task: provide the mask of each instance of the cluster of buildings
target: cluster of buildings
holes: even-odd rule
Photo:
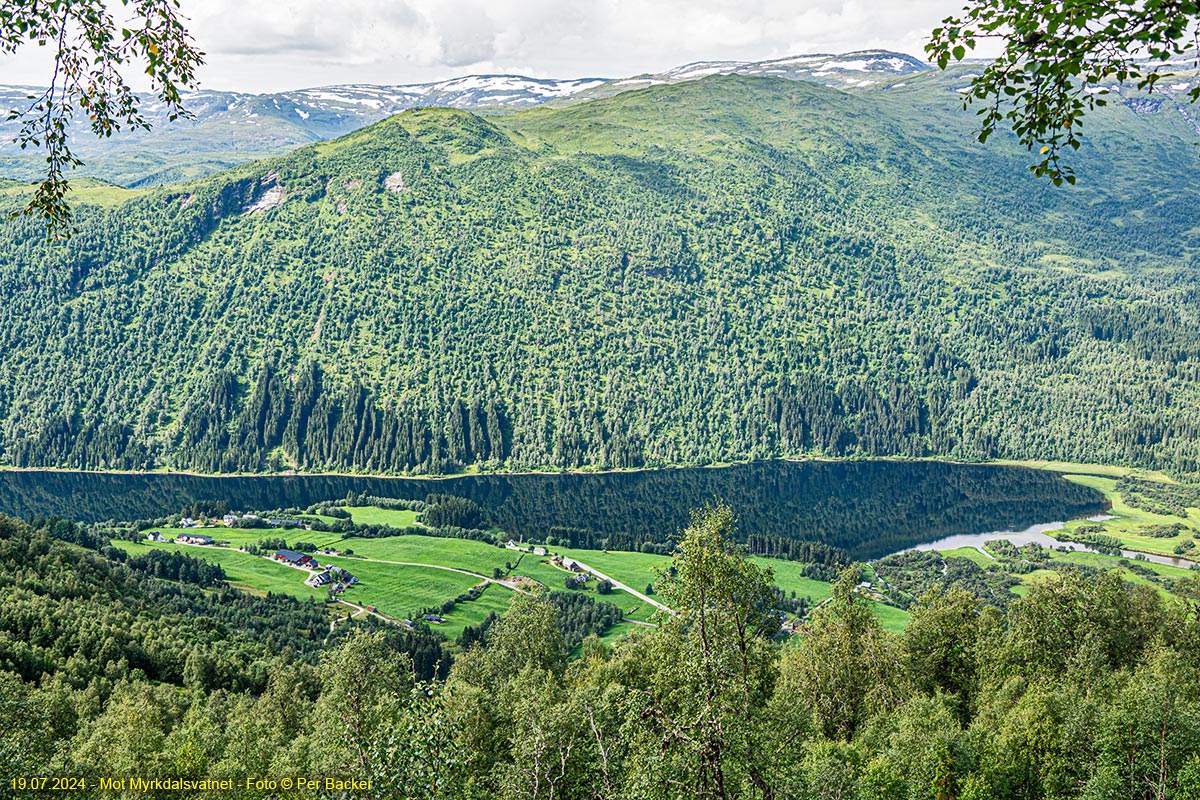
[[[294,528],[310,528],[309,524],[305,520],[289,518],[268,518],[265,523],[269,527]],[[224,514],[221,519],[221,524],[227,527],[233,527],[241,520],[253,521],[261,519],[256,515],[248,513],[239,516],[232,514]],[[211,525],[216,521],[198,520],[186,516],[181,518],[178,524],[178,528],[196,528]],[[263,527],[260,525],[252,527]]]
[[[559,568],[566,569],[575,573],[582,573],[583,569],[577,562],[571,559],[562,557],[561,555],[557,555],[552,559],[552,563]]]
[[[295,567],[314,571],[312,575],[305,580],[306,585],[316,588],[332,584],[334,591],[339,592],[343,591],[347,588],[358,583],[358,578],[346,570],[336,566],[326,566],[323,570],[319,563],[310,555],[286,549],[281,549],[274,554],[273,558],[281,563]]]
[[[536,556],[541,557],[546,556],[548,552],[546,547],[542,546],[526,546],[517,543],[513,540],[509,539],[505,546],[507,549],[525,553],[531,553]]]
[[[315,588],[332,584],[335,591],[340,592],[359,582],[358,578],[344,569],[334,566],[322,567],[312,555],[287,549],[280,549],[275,552],[272,558],[280,563],[314,572],[305,580],[306,584]],[[196,545],[214,545],[214,537],[188,532],[176,536],[174,541],[181,544]],[[159,532],[153,531],[147,534],[148,541],[161,542],[170,541]],[[269,520],[273,524],[277,522],[286,523],[296,522],[292,520]],[[325,550],[322,554],[335,555],[336,551]],[[228,521],[237,519],[226,515],[226,524],[232,524]]]

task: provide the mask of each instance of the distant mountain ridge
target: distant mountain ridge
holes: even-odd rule
[[[931,66],[909,55],[885,50],[866,50],[839,54],[814,54],[751,62],[729,61],[703,61],[690,63],[659,74],[643,75],[608,82],[607,86],[618,87],[641,86],[695,79],[715,74],[759,75],[796,80],[807,80],[842,89],[862,88],[904,75],[910,75],[931,70]]]
[[[174,183],[192,179],[260,157],[282,153],[304,144],[335,138],[407,109],[426,106],[468,109],[519,109],[550,102],[561,104],[601,98],[652,85],[681,82],[718,74],[760,75],[808,81],[850,91],[876,86],[896,78],[930,70],[930,66],[906,54],[877,49],[840,54],[812,54],[760,61],[698,61],[663,72],[616,79],[598,77],[544,79],[515,75],[470,75],[436,82],[394,85],[344,84],[260,94],[213,90],[197,90],[186,97],[193,120],[169,123],[164,105],[149,101],[144,110],[154,129],[149,132],[131,132],[100,141],[80,136],[76,148],[86,163],[80,173],[130,188]],[[20,150],[12,141],[17,125],[0,120],[0,177],[36,180],[44,162],[38,153]],[[18,109],[36,88],[0,85],[0,109]]]

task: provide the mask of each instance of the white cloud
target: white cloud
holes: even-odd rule
[[[475,72],[516,72],[540,77],[619,76],[667,69],[691,61],[713,59],[757,60],[814,52],[840,52],[869,48],[894,49],[920,56],[929,29],[959,8],[962,0],[811,0],[801,5],[792,0],[415,0],[275,0],[267,4],[239,0],[181,0],[196,42],[208,55],[200,79],[209,88],[263,91],[338,83],[404,83],[445,78]],[[45,55],[24,53],[0,58],[0,83],[37,83],[45,81]]]

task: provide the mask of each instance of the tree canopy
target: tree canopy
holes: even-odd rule
[[[29,106],[14,110],[8,118],[22,121],[16,141],[21,145],[46,149],[46,175],[22,213],[41,215],[52,238],[69,233],[72,219],[66,196],[69,186],[66,172],[82,163],[71,151],[70,132],[76,113],[86,114],[91,131],[102,138],[124,128],[150,128],[140,109],[142,101],[126,79],[127,70],[140,69],[147,77],[152,91],[167,107],[169,120],[186,114],[180,91],[196,84],[195,71],[204,58],[185,29],[177,0],[120,0],[129,17],[118,23],[105,0],[51,0],[37,4],[21,0],[0,0],[0,53],[10,54],[33,43],[52,49],[54,65],[44,90],[29,96]]]
[[[1200,4],[1187,0],[972,0],[960,15],[947,17],[933,32],[925,50],[941,69],[964,58],[984,39],[999,39],[1004,51],[976,77],[964,99],[964,107],[979,102],[979,140],[984,143],[999,126],[1009,124],[1023,146],[1038,150],[1038,160],[1030,170],[1058,185],[1077,181],[1072,167],[1062,161],[1063,152],[1080,148],[1083,118],[1089,111],[1106,104],[1107,83],[1129,84],[1150,93],[1182,58],[1200,66],[1196,50]],[[1200,84],[1187,93],[1193,103],[1200,97]]]

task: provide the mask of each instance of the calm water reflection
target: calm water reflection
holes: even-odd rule
[[[870,558],[952,535],[1026,529],[1032,525],[1098,513],[1105,508],[1102,494],[1047,472],[1022,468],[919,462],[774,462],[719,468],[592,474],[463,476],[445,479],[422,479],[319,476],[204,477],[176,474],[113,474],[60,471],[0,472],[0,511],[17,516],[55,515],[88,521],[139,519],[177,513],[183,505],[198,500],[226,500],[233,509],[256,510],[303,506],[360,492],[396,498],[423,499],[431,492],[452,493],[476,500],[495,524],[515,534],[543,536],[553,527],[587,528],[599,534],[645,531],[664,541],[687,524],[690,510],[716,498],[729,503],[740,517],[742,531],[827,542],[847,549],[854,558]]]

